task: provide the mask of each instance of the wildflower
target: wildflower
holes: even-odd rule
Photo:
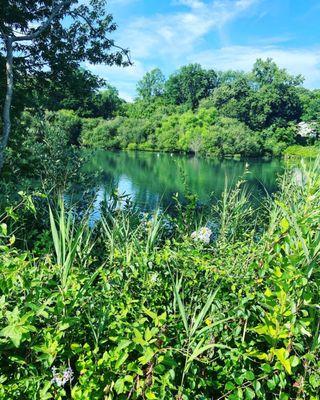
[[[196,231],[195,231],[191,234],[191,238],[195,241],[199,241],[204,243],[209,245],[211,237],[212,233],[211,229],[210,229],[206,227],[203,227]]]
[[[158,274],[156,273],[152,273],[150,277],[150,281],[153,283],[156,283],[158,279]]]
[[[57,372],[57,367],[53,367],[52,370],[53,377],[51,381],[53,383],[60,387],[62,387],[67,383],[72,381],[73,379],[73,375],[74,375],[72,370],[69,366],[63,373]]]

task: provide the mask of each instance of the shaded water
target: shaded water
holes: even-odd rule
[[[151,210],[158,207],[167,208],[172,204],[172,197],[177,192],[182,199],[187,190],[197,195],[200,202],[205,203],[209,201],[212,194],[214,198],[219,198],[227,181],[229,186],[234,186],[239,179],[245,178],[248,186],[253,195],[253,202],[277,190],[277,177],[284,170],[281,160],[250,160],[246,161],[211,159],[191,156],[162,153],[99,151],[93,153],[86,167],[89,172],[95,172],[97,177],[92,183],[92,189],[98,192],[96,208],[102,200],[110,194],[112,188],[116,188],[120,194],[127,194],[142,210]]]

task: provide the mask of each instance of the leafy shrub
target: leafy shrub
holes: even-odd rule
[[[120,145],[117,136],[119,127],[122,121],[121,116],[117,118],[112,120],[104,120],[99,118],[95,119],[83,119],[83,127],[81,133],[81,141],[82,145],[91,147],[96,148],[108,149],[109,148],[116,148]]]
[[[191,208],[177,207],[183,213],[176,218],[157,213],[141,216],[132,209],[119,210],[116,197],[102,212],[102,220],[90,229],[87,215],[80,222],[72,210],[66,210],[62,202],[50,211],[51,236],[41,235],[41,242],[47,241],[44,251],[34,256],[32,249],[17,249],[13,232],[22,221],[15,219],[15,226],[10,225],[11,216],[5,212],[0,216],[0,322],[1,368],[0,397],[10,400],[19,398],[126,399],[209,399],[213,398],[244,399],[318,399],[320,383],[319,344],[319,280],[320,242],[318,210],[320,206],[320,179],[317,167],[308,172],[303,165],[299,168],[303,179],[298,181],[289,170],[283,182],[283,190],[269,206],[270,211],[264,233],[257,224],[256,212],[248,207],[245,195],[238,186],[234,192],[226,190],[213,215],[208,214],[205,221],[219,227],[211,244],[191,240],[198,223]]]
[[[292,146],[289,146],[284,152],[285,156],[294,157],[316,158],[319,156],[319,147],[315,146],[303,146],[296,145]]]

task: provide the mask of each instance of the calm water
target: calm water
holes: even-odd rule
[[[178,192],[182,199],[187,189],[198,196],[200,202],[205,203],[209,201],[213,193],[214,198],[219,198],[227,180],[229,186],[233,185],[244,176],[247,162],[248,172],[245,176],[249,187],[255,201],[260,199],[268,193],[273,193],[277,188],[277,178],[282,171],[282,163],[278,160],[267,161],[259,160],[250,160],[246,161],[209,159],[184,155],[173,155],[162,153],[96,151],[91,157],[86,169],[97,174],[97,178],[92,183],[92,189],[97,191],[96,210],[101,201],[107,198],[112,188],[116,188],[120,194],[128,194],[143,210],[151,210],[159,207],[166,208],[172,204],[172,196]]]

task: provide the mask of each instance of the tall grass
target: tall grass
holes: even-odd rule
[[[90,258],[90,254],[94,244],[91,239],[91,231],[88,226],[88,220],[85,216],[80,222],[76,220],[74,213],[72,211],[66,212],[63,197],[59,195],[56,210],[53,210],[49,204],[49,213],[51,233],[56,257],[56,262],[60,268],[61,276],[61,285],[64,290],[68,282],[70,271],[74,264],[76,259],[82,264],[83,268],[85,268]]]

